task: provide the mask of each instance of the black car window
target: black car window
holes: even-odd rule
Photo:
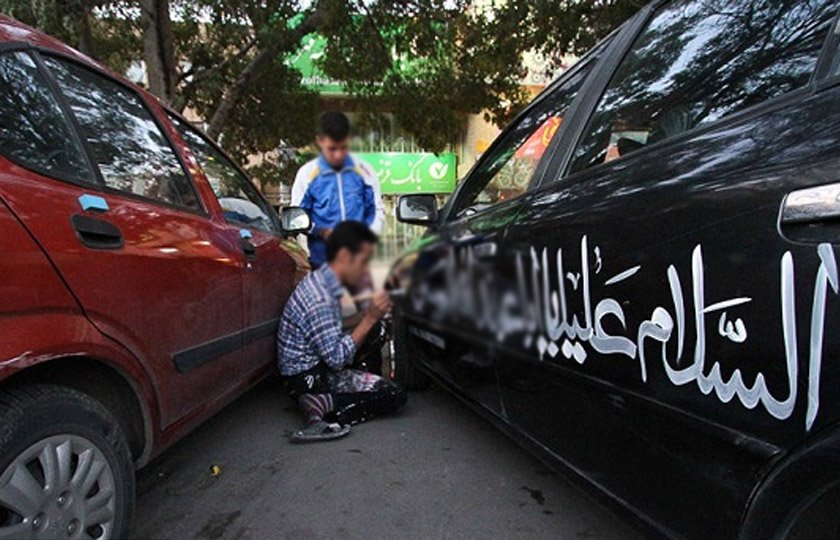
[[[170,119],[183,138],[188,143],[205,174],[215,195],[218,199],[228,221],[274,233],[279,233],[279,225],[275,212],[260,195],[248,179],[242,175],[236,166],[196,129],[174,115],[169,115]]]
[[[53,58],[45,58],[46,62],[66,97],[79,123],[82,135],[90,147],[95,161],[107,186],[122,191],[192,209],[199,209],[199,203],[192,185],[173,148],[138,95],[121,85],[76,64]]]
[[[60,179],[93,182],[95,177],[81,147],[60,107],[58,100],[52,92],[33,59],[26,52],[13,52],[0,55],[0,151],[10,159],[34,170]]]
[[[719,119],[727,115],[807,85],[814,70],[837,7],[835,0],[675,0],[658,9],[624,58],[604,93],[573,157],[572,173],[623,156],[646,146]]]
[[[596,62],[597,55],[588,60],[576,73],[563,84],[550,90],[550,94],[537,101],[526,114],[519,119],[517,124],[511,128],[500,142],[492,147],[489,154],[482,158],[482,162],[470,175],[464,188],[459,194],[452,216],[459,216],[469,209],[480,210],[496,203],[519,196],[527,190],[533,176],[551,141],[558,130],[567,111]]]

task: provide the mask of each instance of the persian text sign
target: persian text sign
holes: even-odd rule
[[[360,153],[356,155],[370,164],[378,176],[383,194],[438,193],[450,193],[454,191],[457,180],[457,159],[455,153],[395,153]]]

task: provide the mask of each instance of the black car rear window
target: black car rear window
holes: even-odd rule
[[[621,63],[602,97],[574,156],[572,171],[578,171],[616,158],[807,85],[814,71],[838,5],[835,0],[678,0],[667,3],[656,11]]]

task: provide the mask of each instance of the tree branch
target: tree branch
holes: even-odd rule
[[[248,86],[257,74],[282,52],[298,45],[302,38],[316,30],[321,22],[322,14],[317,10],[308,15],[297,27],[284,34],[283,39],[270,44],[255,55],[254,57],[225,92],[222,99],[210,119],[207,130],[207,134],[212,140],[217,140],[230,116],[245,94]]]
[[[206,68],[197,72],[194,67],[182,73],[179,77],[179,82],[183,82],[192,77],[191,81],[187,81],[187,86],[196,84],[207,77],[214,72],[218,71],[223,68],[240,59],[250,52],[256,43],[256,38],[251,38],[245,44],[237,53],[227,58],[222,62]]]

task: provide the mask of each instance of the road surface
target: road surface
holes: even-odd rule
[[[399,538],[403,540],[435,538],[454,539],[494,538],[613,539],[640,538],[635,532],[561,476],[555,475],[489,424],[440,389],[411,394],[406,410],[401,415],[358,426],[342,441],[301,446],[289,444],[285,436],[302,422],[291,402],[277,391],[277,380],[270,380],[248,393],[142,470],[138,477],[138,498],[133,531],[136,538],[207,539],[344,539]],[[210,471],[214,465],[221,469],[216,477]]]

